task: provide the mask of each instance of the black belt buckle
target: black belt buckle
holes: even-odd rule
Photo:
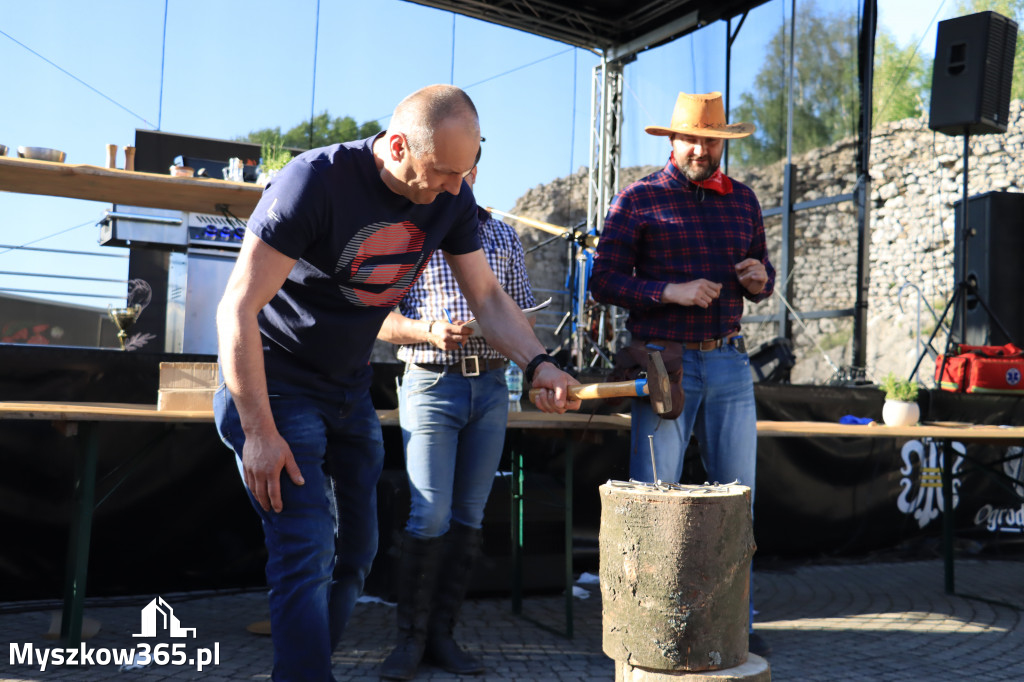
[[[741,353],[746,353],[745,341],[743,335],[736,335],[727,340],[727,341]]]
[[[462,359],[461,362],[462,375],[465,377],[475,377],[480,375],[480,363],[479,356],[468,356]],[[472,361],[474,369],[470,370],[467,364],[467,361]]]

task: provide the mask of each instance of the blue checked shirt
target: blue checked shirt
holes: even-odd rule
[[[679,170],[670,159],[666,167],[628,186],[614,197],[601,234],[590,284],[594,299],[630,310],[626,326],[637,339],[664,339],[688,343],[717,338],[739,330],[744,298],[757,302],[771,295],[776,272],[768,259],[761,208],[751,188],[732,180],[733,190],[724,196],[695,186]],[[706,308],[661,303],[662,292],[668,283],[702,279],[722,284],[721,294]],[[761,260],[769,278],[762,292],[753,296],[740,284],[733,266],[748,258]]]
[[[440,320],[448,322],[443,309],[447,309],[454,321],[468,321],[475,316],[460,291],[453,274],[441,252],[437,251],[431,257],[424,271],[398,306],[401,314],[410,319]],[[503,290],[511,296],[521,308],[532,307],[535,303],[525,265],[524,252],[518,236],[512,227],[494,218],[481,208],[478,235],[487,260]],[[463,358],[475,355],[485,358],[502,358],[501,354],[487,343],[477,330],[462,349],[443,351],[428,343],[402,345],[398,351],[398,358],[406,363],[451,365],[460,362]]]

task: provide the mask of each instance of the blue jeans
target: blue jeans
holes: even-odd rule
[[[700,443],[701,457],[710,482],[729,483],[736,481],[751,488],[751,503],[754,499],[756,463],[756,409],[748,356],[729,344],[711,351],[683,350],[683,387],[685,396],[683,413],[675,420],[663,420],[654,413],[648,400],[632,400],[632,418],[630,475],[633,479],[650,482],[654,480],[651,459],[651,446],[648,436],[652,435],[658,479],[667,482],[678,483],[682,474],[684,455],[692,433]]]
[[[284,470],[281,476],[282,513],[264,511],[250,493],[250,499],[262,522],[268,556],[266,568],[274,655],[273,681],[332,681],[331,654],[342,635],[378,547],[376,488],[384,460],[381,429],[367,389],[347,396],[339,405],[301,396],[272,395],[270,400],[276,426],[290,447],[306,482],[296,487]],[[234,402],[222,385],[214,399],[215,422],[222,439],[235,451],[239,463],[245,439]]]
[[[648,436],[652,436],[658,479],[667,482],[678,483],[682,473],[685,451],[693,433],[697,436],[701,457],[709,482],[728,483],[735,481],[750,488],[752,507],[755,493],[757,436],[755,399],[748,355],[729,345],[711,351],[683,350],[683,371],[684,407],[682,414],[675,420],[663,420],[654,413],[648,400],[632,400],[632,417],[630,475],[635,480],[652,482],[651,442]],[[752,580],[749,627],[753,624]]]
[[[503,370],[496,369],[471,378],[449,373],[437,373],[409,365],[404,375],[400,393],[400,415],[411,494],[411,510],[406,529],[412,535],[423,538],[437,537],[446,533],[452,520],[472,528],[481,528],[484,510],[502,454],[508,413],[508,393]]]

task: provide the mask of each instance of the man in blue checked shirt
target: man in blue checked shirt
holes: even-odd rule
[[[477,674],[485,669],[478,659],[461,649],[451,635],[480,547],[483,514],[503,449],[509,402],[505,378],[506,359],[464,323],[474,317],[445,259],[435,255],[398,307],[385,321],[378,338],[401,345],[397,356],[406,363],[399,399],[401,422],[411,494],[411,512],[402,541],[397,613],[397,645],[380,670],[384,679],[412,679],[422,658],[455,674]],[[526,270],[523,249],[515,230],[478,207],[478,234],[484,254],[501,287],[522,309],[535,305]],[[478,174],[475,166],[465,180],[472,187]]]
[[[727,124],[720,93],[679,94],[669,127],[648,126],[646,133],[670,137],[672,154],[665,168],[627,187],[614,198],[605,221],[590,284],[594,299],[629,309],[628,328],[635,344],[665,349],[667,356],[682,357],[683,410],[677,420],[664,420],[655,413],[647,400],[633,400],[630,475],[636,480],[653,481],[651,435],[658,480],[678,483],[691,434],[696,435],[709,481],[736,482],[749,487],[753,504],[756,467],[756,417],[753,384],[740,326],[744,300],[760,301],[772,294],[775,272],[768,258],[760,204],[750,188],[724,175],[719,168],[725,139],[747,137],[755,130],[750,123]],[[751,651],[766,655],[768,647],[751,632]]]

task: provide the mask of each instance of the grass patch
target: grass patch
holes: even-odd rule
[[[826,335],[822,340],[820,344],[823,350],[827,351],[837,347],[845,346],[852,339],[852,330],[847,329],[837,331],[831,334]]]

